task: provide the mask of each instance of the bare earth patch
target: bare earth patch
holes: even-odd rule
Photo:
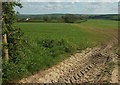
[[[117,57],[113,57],[113,61],[115,64],[112,74],[111,81],[111,83],[118,83],[118,58]]]

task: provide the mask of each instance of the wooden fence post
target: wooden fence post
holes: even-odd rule
[[[7,61],[9,61],[8,50],[9,49],[5,48],[3,50],[4,59]],[[6,44],[7,44],[7,34],[4,34],[3,37],[3,43]]]
[[[8,62],[9,61],[8,48],[3,48],[3,59],[7,61]],[[7,35],[6,32],[3,36],[2,34],[2,40],[3,44],[7,44]],[[4,28],[4,24],[3,19],[4,21],[3,15],[1,21],[3,23],[2,26],[2,30]],[[4,13],[2,9],[2,11],[2,16]]]

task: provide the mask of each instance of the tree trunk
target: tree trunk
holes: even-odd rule
[[[9,61],[8,50],[9,49],[5,48],[3,50],[4,59],[7,61]],[[7,35],[5,33],[3,36],[3,43],[6,44],[7,44]]]

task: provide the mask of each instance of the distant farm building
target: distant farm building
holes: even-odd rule
[[[27,21],[31,18],[26,18],[26,22]]]

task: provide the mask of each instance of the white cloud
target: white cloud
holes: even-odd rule
[[[29,14],[37,14],[52,13],[78,13],[76,14],[85,13],[89,13],[87,14],[91,13],[95,14],[96,13],[117,13],[118,9],[117,1],[116,3],[108,2],[100,2],[102,3],[98,2],[93,2],[95,3],[89,2],[90,3],[86,2],[88,3],[84,2],[86,3],[82,2],[73,2],[75,3],[69,2],[70,3],[66,2],[48,2],[50,3],[46,2],[38,2],[40,3],[36,2],[22,2],[23,6],[23,8],[22,9],[14,8],[18,11],[20,11],[20,13]]]
[[[86,3],[86,7],[84,8],[83,8],[82,12],[89,13],[98,13],[96,14],[103,13],[118,13],[118,7],[117,3],[113,3],[113,4],[109,2],[104,2],[100,3]]]

